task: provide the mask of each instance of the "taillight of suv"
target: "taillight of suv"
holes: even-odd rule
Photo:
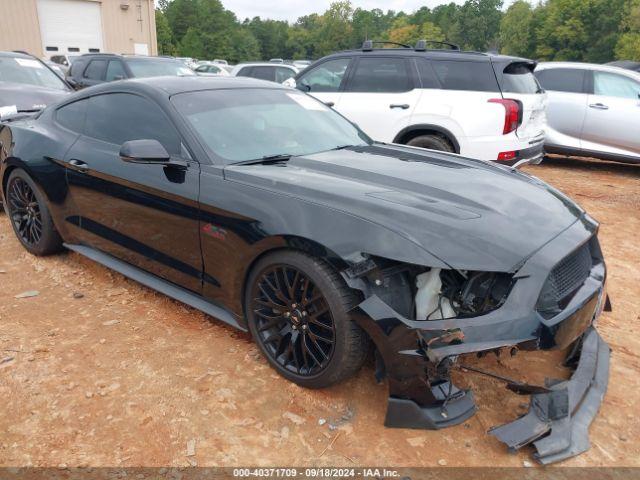
[[[510,99],[491,99],[487,101],[490,103],[497,103],[502,105],[505,109],[505,116],[504,121],[503,134],[507,134],[516,130],[522,121],[522,112],[523,110],[521,101]]]

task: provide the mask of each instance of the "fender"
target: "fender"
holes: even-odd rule
[[[443,127],[438,125],[428,124],[416,124],[404,128],[397,134],[393,140],[393,143],[401,143],[400,140],[409,133],[417,131],[426,130],[431,130],[439,133],[445,136],[452,144],[454,148],[455,153],[460,153],[460,146],[458,141],[453,133],[447,129]]]

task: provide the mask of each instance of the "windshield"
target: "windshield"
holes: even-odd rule
[[[511,64],[504,69],[503,76],[503,80],[502,91],[508,93],[514,93],[531,94],[542,93],[542,89],[537,80],[528,66],[523,64]]]
[[[168,76],[192,76],[196,74],[181,62],[180,61],[166,60],[148,60],[150,59],[138,60],[133,59],[127,60],[127,64],[131,70],[134,77],[141,78],[145,77]]]
[[[178,110],[193,127],[209,150],[229,164],[276,155],[305,155],[347,146],[371,144],[371,140],[349,122],[324,104],[300,92],[281,89],[236,89],[232,90],[214,90],[184,93],[172,97],[172,101]]]
[[[68,90],[68,88],[62,80],[53,72],[36,59],[30,58],[6,57],[0,57],[0,81],[32,85],[60,90]]]

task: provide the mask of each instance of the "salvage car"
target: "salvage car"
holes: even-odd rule
[[[544,182],[515,169],[451,154],[376,142],[328,106],[299,91],[256,79],[215,77],[173,78],[166,77],[105,84],[83,91],[34,118],[1,127],[0,179],[8,215],[19,242],[34,255],[47,255],[69,248],[145,285],[203,311],[236,328],[249,332],[273,369],[302,387],[323,388],[348,378],[360,368],[374,346],[378,378],[388,378],[389,396],[385,424],[390,427],[437,429],[460,424],[477,412],[472,392],[453,385],[450,374],[468,355],[505,349],[538,350],[565,349],[574,374],[569,380],[533,385],[506,379],[507,386],[516,393],[531,394],[530,413],[491,432],[513,449],[533,443],[543,464],[575,455],[589,448],[587,429],[601,404],[608,380],[609,349],[594,327],[607,302],[605,265],[597,237],[598,223],[570,199]]]
[[[48,66],[40,60],[27,54],[18,52],[0,52],[0,119],[10,115],[38,112],[49,104],[58,101],[71,93],[72,89]]]

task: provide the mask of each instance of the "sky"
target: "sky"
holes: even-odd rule
[[[222,0],[223,5],[229,10],[233,11],[240,20],[257,16],[264,18],[283,20],[294,22],[298,17],[312,13],[323,13],[333,0]],[[387,10],[402,11],[410,13],[424,6],[431,8],[444,3],[450,3],[452,0],[351,0],[352,6],[367,9],[379,8],[386,12]],[[464,0],[453,0],[457,3],[464,3]]]

